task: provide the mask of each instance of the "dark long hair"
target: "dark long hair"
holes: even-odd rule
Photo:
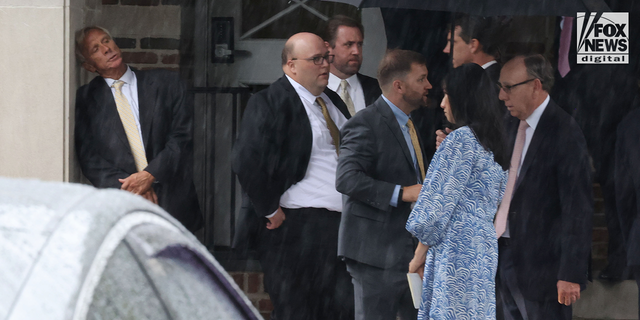
[[[487,150],[493,152],[495,161],[506,171],[509,167],[509,159],[503,139],[504,135],[503,121],[499,103],[495,88],[488,75],[483,68],[474,63],[467,63],[451,71],[444,80],[445,91],[448,95],[451,108],[451,112],[455,122],[453,126],[457,128],[464,126],[469,126],[482,146]]]

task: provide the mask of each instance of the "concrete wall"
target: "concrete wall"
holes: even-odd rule
[[[75,93],[77,78],[77,72],[74,61],[69,59],[73,50],[71,33],[83,20],[85,6],[84,1],[76,0],[0,0],[0,44],[0,59],[2,67],[2,76],[0,82],[0,176],[34,178],[56,181],[69,181],[74,174],[69,168],[74,162],[71,149],[69,128],[72,128],[70,107]]]

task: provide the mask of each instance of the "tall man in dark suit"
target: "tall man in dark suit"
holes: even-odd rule
[[[363,60],[363,53],[364,29],[361,23],[349,17],[338,15],[328,21],[326,33],[326,44],[330,52],[335,58],[331,66],[328,87],[332,90],[339,94],[347,106],[351,115],[362,110],[380,97],[381,91],[377,80],[359,73],[360,68]]]
[[[553,83],[553,71],[551,65],[540,55],[518,56],[506,63],[502,69],[500,79],[501,90],[499,96],[505,103],[511,115],[506,124],[506,130],[513,151],[507,187],[495,220],[500,253],[496,288],[503,305],[504,319],[571,319],[572,312],[570,305],[580,298],[580,290],[586,286],[590,255],[593,202],[591,182],[591,171],[585,140],[577,123],[564,111],[551,100],[548,93]]]
[[[426,62],[421,54],[405,50],[393,50],[388,52],[381,62],[378,71],[378,78],[383,94],[375,103],[357,114],[343,127],[336,182],[337,190],[346,195],[339,235],[338,254],[345,259],[354,286],[356,320],[384,319],[393,320],[398,313],[402,319],[416,319],[417,312],[412,303],[406,276],[417,242],[404,228],[413,203],[417,199],[427,164],[410,113],[426,104],[428,91],[432,87],[427,78]]]
[[[329,65],[333,59],[321,38],[311,33],[298,33],[287,40],[282,53],[282,67],[285,75],[265,89],[252,96],[248,103],[233,154],[233,168],[246,195],[239,218],[237,234],[256,235],[258,256],[264,273],[264,285],[274,305],[273,319],[281,320],[292,319],[353,319],[353,291],[345,265],[337,256],[338,229],[342,210],[342,196],[335,190],[335,179],[339,141],[339,130],[350,116],[346,106],[336,93],[326,88],[329,76]]]
[[[627,265],[635,277],[639,290],[640,288],[640,180],[640,125],[640,109],[636,109],[627,115],[617,128],[617,138],[615,146],[615,186],[617,211],[619,218],[622,234],[626,248],[626,257]]]
[[[447,37],[447,44],[443,52],[452,55],[453,67],[456,68],[465,63],[475,63],[483,67],[490,76],[492,81],[497,82],[500,75],[500,65],[496,62],[497,50],[497,26],[493,19],[484,17],[462,14],[457,16],[454,22],[454,44],[453,55],[450,48],[451,32],[450,30]]]
[[[497,52],[498,29],[498,24],[491,18],[462,14],[458,14],[454,21],[454,42],[453,53],[451,53],[450,43],[451,37],[451,31],[449,31],[447,38],[447,44],[442,52],[452,55],[453,68],[456,68],[465,63],[475,63],[481,66],[487,73],[493,82],[497,83],[499,79],[501,67],[496,60]],[[448,128],[436,131],[436,149],[451,130]],[[503,102],[500,102],[500,108],[506,112],[506,109]],[[498,95],[497,89],[495,94]]]
[[[78,89],[76,100],[75,146],[82,172],[94,186],[101,188],[116,188],[132,192],[158,204],[183,224],[188,230],[195,231],[202,227],[202,218],[193,182],[193,160],[192,139],[193,105],[184,85],[175,73],[161,70],[145,71],[133,70],[123,63],[120,50],[106,29],[93,26],[79,30],[76,39],[76,52],[85,69],[100,74],[88,84]]]

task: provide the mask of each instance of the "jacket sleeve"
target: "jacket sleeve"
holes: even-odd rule
[[[250,199],[258,216],[267,216],[276,211],[279,205],[280,197],[284,190],[280,190],[281,183],[277,183],[274,172],[278,165],[279,156],[274,141],[273,124],[276,122],[274,112],[262,93],[257,93],[252,96],[249,101],[243,117],[238,137],[232,153],[232,167],[237,176],[242,187]]]
[[[585,140],[576,123],[569,125],[559,138],[564,142],[559,145],[559,154],[557,170],[559,197],[561,210],[562,230],[560,235],[561,259],[557,279],[575,283],[586,283],[591,247],[591,241],[593,208],[593,199],[591,173],[591,168]]]
[[[395,184],[375,179],[370,173],[374,171],[374,167],[376,159],[376,136],[372,127],[365,119],[365,117],[354,117],[345,124],[341,130],[341,140],[339,157],[336,175],[336,187],[337,191],[383,211],[391,211],[393,207],[389,204],[395,188]]]
[[[629,236],[633,222],[638,213],[637,206],[636,186],[640,181],[634,181],[634,177],[638,176],[639,165],[638,161],[640,154],[637,153],[638,145],[629,145],[629,142],[639,138],[638,136],[632,137],[630,130],[625,120],[618,128],[617,133],[617,139],[615,147],[615,178],[616,210],[619,217],[622,236],[628,247],[629,243]]]
[[[152,174],[158,182],[171,181],[182,168],[181,167],[184,163],[183,158],[192,159],[193,140],[193,99],[187,92],[185,84],[172,74],[166,80],[167,86],[160,89],[168,91],[162,95],[171,101],[162,101],[161,103],[170,106],[172,118],[170,128],[167,134],[167,140],[163,148],[148,164],[144,170]]]
[[[130,174],[117,167],[112,163],[101,156],[97,149],[99,147],[91,130],[92,122],[88,114],[88,109],[90,106],[87,90],[87,86],[79,89],[76,96],[74,137],[75,139],[75,149],[81,169],[86,178],[91,182],[93,186],[100,188],[120,188],[121,184],[117,179],[123,179],[129,176]]]

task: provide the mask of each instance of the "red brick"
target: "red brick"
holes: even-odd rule
[[[594,183],[593,186],[594,197],[596,198],[600,198],[601,200],[602,196],[601,187],[598,183]]]
[[[102,0],[102,4],[105,5],[117,5],[119,0]]]
[[[161,0],[121,0],[121,4],[123,5],[127,5],[146,6],[155,6],[159,5],[160,1]]]
[[[180,55],[178,54],[170,54],[172,55],[167,55],[163,56],[162,61],[163,64],[179,64],[180,59]]]
[[[150,52],[122,52],[122,56],[125,63],[132,63],[151,64],[155,64],[158,62],[158,58],[157,54]]]
[[[273,305],[270,299],[260,299],[262,300],[258,301],[258,311],[263,312],[271,312],[273,309]]]
[[[604,243],[608,242],[608,232],[606,228],[595,228],[593,230],[592,229],[593,243]]]
[[[600,259],[606,259],[607,255],[607,244],[605,243],[597,243],[599,244],[594,243],[592,246],[592,256],[593,260]]]
[[[594,212],[597,213],[604,213],[604,201],[600,199],[596,199],[594,202]]]
[[[255,293],[259,292],[261,284],[261,279],[260,274],[256,273],[250,273],[248,274],[247,289],[247,293]]]
[[[240,289],[244,291],[245,289],[246,291],[245,284],[245,280],[244,273],[235,273],[231,274],[232,277]]]

